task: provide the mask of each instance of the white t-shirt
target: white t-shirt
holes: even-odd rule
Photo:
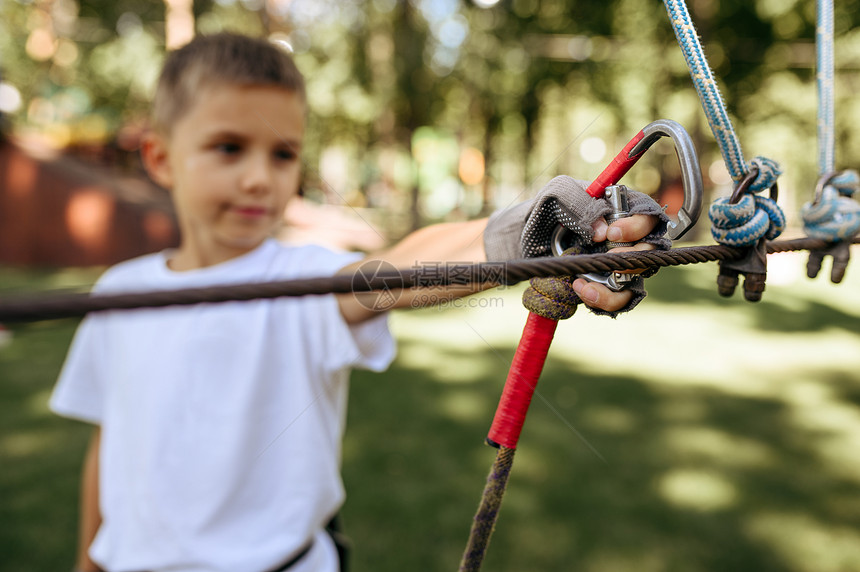
[[[91,314],[81,323],[49,405],[58,414],[99,424],[102,428],[100,456],[100,501],[103,523],[90,550],[93,560],[111,572],[142,570],[261,572],[282,563],[316,535],[315,547],[291,572],[337,570],[336,554],[322,528],[345,499],[340,474],[340,448],[345,419],[349,369],[355,366],[380,371],[391,363],[396,349],[384,315],[353,327],[346,324],[332,295]],[[216,266],[185,272],[168,270],[166,253],[145,256],[113,267],[101,278],[94,291],[104,293],[184,288],[329,275],[357,259],[355,254],[338,254],[317,246],[286,247],[270,239],[252,252]]]

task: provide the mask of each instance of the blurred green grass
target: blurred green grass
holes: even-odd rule
[[[649,297],[635,312],[612,321],[581,312],[560,325],[518,448],[509,487],[484,568],[489,571],[753,571],[839,572],[860,569],[860,268],[854,260],[842,285],[803,277],[804,254],[771,255],[767,292],[758,305],[715,295],[716,264],[664,269],[648,282]],[[522,287],[488,292],[457,305],[393,314],[390,322],[399,342],[399,358],[385,374],[354,373],[344,453],[344,476],[349,496],[342,516],[355,544],[353,561],[356,572],[396,570],[448,571],[456,569],[494,452],[482,444],[526,315],[519,301]],[[51,416],[45,405],[75,325],[73,320],[16,326],[13,344],[0,351],[0,550],[4,570],[56,570],[70,565],[74,548],[78,472],[89,428]]]

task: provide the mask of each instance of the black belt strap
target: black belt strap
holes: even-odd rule
[[[340,572],[348,572],[348,554],[351,547],[351,542],[342,532],[342,527],[339,514],[336,514],[329,522],[324,529],[332,539],[336,547],[340,566]],[[312,538],[307,544],[300,549],[297,553],[284,563],[278,567],[268,572],[285,572],[290,568],[298,563],[309,553],[312,548],[314,543]]]
[[[339,563],[339,568],[340,572],[349,572],[349,555],[352,545],[351,540],[343,533],[341,519],[339,513],[330,520],[325,529],[334,543],[337,551]]]
[[[332,538],[337,549],[341,572],[346,572],[346,560],[349,543],[348,539],[340,532],[340,522],[337,514],[329,523],[326,527],[326,530]],[[301,549],[285,562],[276,568],[271,569],[267,572],[285,572],[298,563],[310,552],[314,544],[314,540],[310,539]]]
[[[312,548],[314,543],[312,538],[307,544],[302,547],[299,551],[288,560],[278,567],[271,570],[270,572],[284,572],[299,562],[309,553]]]

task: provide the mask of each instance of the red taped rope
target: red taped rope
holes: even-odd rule
[[[515,450],[525,419],[526,415],[551,344],[558,322],[530,312],[508,374],[503,392],[488,435],[488,442],[495,447],[499,445]]]

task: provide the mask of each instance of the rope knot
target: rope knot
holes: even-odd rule
[[[523,294],[523,305],[531,312],[545,318],[558,321],[573,316],[580,300],[574,291],[572,285],[574,278],[569,276],[560,277],[533,278],[529,281],[530,285]]]
[[[807,275],[811,278],[817,277],[825,257],[832,257],[831,279],[832,283],[840,283],[844,276],[850,257],[850,246],[852,239],[860,230],[860,205],[852,198],[860,186],[860,177],[856,171],[847,170],[836,173],[828,173],[819,180],[813,202],[802,205],[801,214],[805,232],[809,237],[823,240],[827,242],[824,247],[810,250],[807,266]]]
[[[750,161],[748,168],[748,172],[757,171],[758,173],[755,177],[749,184],[749,191],[753,193],[758,193],[772,188],[776,185],[778,177],[783,173],[777,161],[761,156],[757,156]]]
[[[855,171],[846,171],[833,177],[823,187],[813,202],[804,204],[801,213],[805,232],[809,237],[821,239],[831,242],[843,241],[852,238],[860,229],[860,204],[851,198],[860,183],[860,178]]]
[[[847,169],[832,176],[829,181],[829,185],[833,186],[842,196],[849,197],[853,197],[860,189],[860,173],[852,169]]]
[[[772,240],[781,234],[785,227],[786,221],[784,214],[774,199],[747,194],[743,194],[737,203],[732,204],[729,198],[721,198],[716,200],[709,209],[709,217],[712,223],[711,232],[714,239],[720,244],[737,247],[746,247],[755,245],[761,238]]]
[[[525,307],[531,312],[545,318],[557,321],[571,317],[575,312],[581,300],[573,289],[574,276],[556,276],[552,277],[542,277],[531,278],[529,282],[530,286],[524,291],[522,300]],[[580,245],[575,245],[563,251],[563,255],[583,254],[585,248]]]
[[[751,161],[747,174],[735,189],[731,197],[718,199],[709,209],[709,217],[712,223],[711,234],[719,244],[745,248],[744,257],[735,261],[724,261],[720,263],[720,271],[717,281],[719,294],[731,297],[739,281],[739,275],[744,274],[744,298],[752,302],[759,301],[765,288],[766,272],[766,253],[765,240],[771,240],[779,236],[785,227],[786,221],[784,214],[776,202],[777,191],[776,180],[781,171],[776,162],[763,157],[756,157]],[[770,189],[770,197],[765,197],[755,194]]]
[[[737,247],[749,247],[755,245],[762,238],[771,240],[779,236],[785,227],[786,221],[784,214],[776,202],[777,188],[777,178],[782,172],[778,164],[773,160],[758,156],[751,161],[746,175],[738,184],[730,198],[717,199],[709,209],[709,217],[712,223],[711,232],[714,239],[720,244]],[[770,189],[770,197],[755,196],[759,192]]]

